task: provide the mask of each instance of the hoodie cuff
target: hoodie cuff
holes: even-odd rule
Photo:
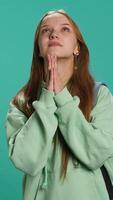
[[[38,102],[39,102],[47,109],[49,109],[53,111],[54,113],[56,109],[56,105],[53,98],[54,94],[54,92],[47,90],[49,89],[43,88],[42,88],[40,96]],[[33,104],[34,108],[36,106],[36,102],[38,101],[34,101]]]
[[[74,100],[73,99],[72,95],[70,93],[67,88],[66,86],[65,88],[53,97],[54,100],[57,106],[57,107],[61,107],[62,106],[70,101]]]
[[[42,89],[41,94],[39,100],[41,102],[45,104],[47,108],[48,107],[55,106],[55,103],[53,98],[54,94],[54,92],[47,90],[49,89],[43,88]]]

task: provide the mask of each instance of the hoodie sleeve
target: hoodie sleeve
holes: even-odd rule
[[[51,146],[53,137],[55,133],[57,126],[57,119],[54,113],[56,109],[56,106],[53,99],[53,93],[44,88],[42,88],[41,94],[39,100],[34,101],[32,104],[35,110],[29,119],[19,110],[11,103],[10,102],[10,107],[9,111],[7,115],[6,125],[7,137],[9,149],[9,156],[12,161],[17,168],[32,176],[35,176],[38,172],[40,170],[45,166]]]
[[[55,96],[54,95],[54,99],[58,108],[55,112],[58,118],[58,121],[59,127],[64,138],[66,142],[77,159],[88,168],[92,170],[99,168],[109,157],[113,156],[113,97],[107,87],[103,86],[100,87],[97,98],[97,102],[91,113],[92,121],[90,122],[87,121],[78,106],[79,106],[80,98],[76,96],[72,97],[66,87],[59,93]]]

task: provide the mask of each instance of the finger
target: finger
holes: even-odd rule
[[[57,87],[57,74],[58,76],[57,71],[57,57],[55,55],[54,60],[54,64],[53,75],[53,79],[54,89],[58,88]]]
[[[55,55],[54,60],[54,78],[56,81],[58,73],[57,72],[57,57]]]
[[[53,64],[54,68],[57,68],[57,56],[55,54],[53,57]]]
[[[50,91],[53,91],[53,68],[51,68],[50,71],[50,78],[48,88]]]
[[[53,64],[52,57],[53,56],[49,55],[49,61],[50,71],[49,69],[50,73],[49,82],[48,89],[51,91],[53,91]]]
[[[47,55],[48,59],[48,70],[52,69],[51,68],[51,58],[49,54]]]
[[[54,61],[54,67],[57,68],[57,56],[55,54]]]
[[[54,55],[51,55],[51,67],[54,68]]]
[[[47,58],[47,62],[46,73],[45,71],[46,75],[46,80],[47,86],[49,84],[50,74],[50,69],[48,69],[49,65],[51,69],[50,55],[48,53]]]
[[[50,73],[50,81],[53,81],[53,69],[55,68],[51,68]]]

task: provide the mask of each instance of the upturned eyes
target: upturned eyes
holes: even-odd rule
[[[63,30],[69,32],[70,32],[70,29],[67,27],[63,27]]]
[[[42,34],[46,33],[50,33],[54,30],[50,28],[44,28],[44,30],[43,28],[41,32]],[[70,28],[66,27],[62,27],[61,30],[61,32],[70,32]]]

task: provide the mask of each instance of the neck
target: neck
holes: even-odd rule
[[[73,59],[71,58],[72,59],[67,59],[63,58],[65,59],[58,59],[58,63],[57,61],[58,65],[57,63],[58,69],[58,73],[61,78],[63,84],[66,85],[70,79],[73,73],[73,67],[74,69],[73,63]]]

